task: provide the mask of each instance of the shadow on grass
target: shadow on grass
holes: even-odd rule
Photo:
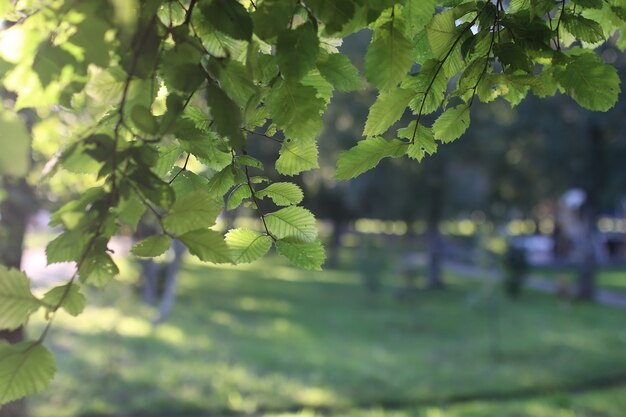
[[[478,400],[520,399],[566,391],[623,384],[626,373],[626,337],[623,314],[596,306],[569,306],[542,295],[533,295],[513,303],[472,284],[453,285],[445,292],[418,292],[409,303],[399,303],[385,293],[375,299],[364,293],[355,274],[343,272],[310,273],[289,268],[274,262],[265,262],[247,270],[203,267],[191,264],[181,274],[181,289],[170,321],[153,331],[146,314],[135,301],[116,309],[95,306],[76,322],[70,319],[52,340],[60,360],[59,377],[50,393],[41,398],[35,415],[181,416],[258,414],[312,409],[326,414],[333,410],[379,407],[397,409],[418,405],[462,403]],[[55,413],[44,410],[52,405]]]

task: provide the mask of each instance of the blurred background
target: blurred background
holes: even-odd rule
[[[236,267],[203,265],[177,245],[156,261],[139,261],[126,254],[136,236],[120,236],[111,244],[122,273],[102,291],[88,289],[88,308],[78,319],[61,314],[48,341],[60,364],[51,388],[28,401],[32,417],[159,416],[417,416],[421,417],[626,416],[626,105],[623,99],[609,113],[589,113],[564,96],[542,100],[529,97],[513,109],[504,101],[474,105],[469,133],[420,162],[401,159],[383,161],[378,168],[348,183],[333,180],[338,153],[355,145],[376,94],[370,90],[352,94],[336,93],[325,117],[325,129],[319,140],[322,167],[296,178],[305,190],[305,206],[318,216],[328,256],[323,273],[298,270],[274,255],[254,264]],[[48,229],[49,213],[81,189],[75,180],[70,185],[61,178],[44,190],[22,183],[4,183],[4,192],[21,198],[27,209],[18,214],[29,222],[21,262],[39,292],[72,275],[72,265],[45,266],[44,244],[59,231]],[[341,48],[361,68],[369,35],[362,33],[349,37]],[[219,227],[255,227],[255,215],[244,208],[221,217]],[[252,135],[250,153],[270,163],[276,158],[277,145]],[[56,149],[46,149],[42,136],[51,126],[33,126],[35,162],[42,164]],[[607,45],[601,56],[626,74],[626,58]],[[37,336],[44,322],[42,317],[27,330]],[[3,211],[3,222],[17,224]],[[143,224],[140,234],[150,232],[150,224]]]

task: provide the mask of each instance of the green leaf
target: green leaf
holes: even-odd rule
[[[60,77],[63,70],[66,66],[72,66],[76,64],[76,61],[72,54],[71,54],[60,46],[52,44],[51,42],[43,42],[40,46],[35,56],[32,64],[32,68],[35,72],[44,87],[56,80]]]
[[[195,230],[178,237],[189,250],[191,254],[197,256],[201,261],[216,263],[232,263],[230,251],[221,235],[213,230],[206,229],[204,230]]]
[[[324,249],[320,241],[316,240],[312,242],[306,243],[288,240],[280,240],[276,242],[276,247],[279,254],[285,257],[296,266],[311,270],[321,270],[322,265],[324,262],[326,257]]]
[[[245,143],[241,129],[242,121],[241,111],[235,102],[227,96],[225,92],[213,83],[209,83],[207,87],[207,102],[211,109],[211,114],[213,118],[215,129],[222,137],[227,137],[233,147],[241,147]]]
[[[453,10],[449,9],[435,15],[426,27],[427,37],[433,53],[436,58],[440,58],[447,54],[451,46],[458,36],[457,31],[455,15]]]
[[[605,39],[602,28],[598,22],[581,16],[567,13],[563,15],[562,22],[567,31],[569,32],[577,38],[585,42],[594,43],[601,41]]]
[[[297,139],[315,139],[323,125],[321,115],[325,107],[325,101],[317,96],[317,90],[310,86],[306,86],[299,83],[289,83],[281,81],[269,93],[266,100],[266,105],[273,122],[283,131],[288,138]]]
[[[620,80],[615,68],[605,63],[593,53],[585,53],[571,57],[571,62],[567,64],[565,70],[560,71],[555,74],[557,80],[565,90],[578,104],[587,109],[597,111],[606,111],[613,107],[617,101],[620,90]]]
[[[400,88],[396,88],[390,91],[382,91],[378,96],[376,100],[370,109],[363,134],[367,136],[375,136],[383,133],[395,122],[401,118],[409,103],[416,94],[412,91]]]
[[[78,316],[84,310],[86,303],[86,299],[80,290],[80,288],[77,284],[71,283],[69,284],[57,286],[46,292],[42,300],[44,303],[53,308],[57,306],[63,298],[63,301],[60,306],[62,308],[69,314],[73,316]]]
[[[407,34],[410,39],[413,39],[424,27],[431,19],[435,11],[435,0],[405,0],[404,5],[404,11],[407,23]]]
[[[276,205],[285,206],[297,204],[301,202],[304,196],[301,188],[295,184],[287,182],[277,182],[271,184],[264,189],[257,192],[257,196],[260,198],[269,197]]]
[[[79,269],[79,274],[81,282],[85,282],[100,288],[105,287],[113,277],[119,274],[119,269],[111,257],[111,256],[106,253],[99,252],[87,256]]]
[[[15,269],[9,269],[0,264],[0,329],[7,329],[12,330],[21,326],[27,322],[31,314],[38,310],[41,305],[40,301],[31,294],[29,279],[24,273]]]
[[[292,139],[288,138],[284,140],[279,152],[279,157],[276,162],[275,166],[277,171],[281,174],[291,176],[296,175],[302,172],[319,167],[318,156],[318,149],[315,140],[311,139]]]
[[[603,5],[603,0],[573,0],[573,4],[574,3],[581,6],[581,7],[588,8],[601,9]]]
[[[240,155],[235,158],[235,164],[238,166],[245,166],[262,170],[264,169],[263,163],[257,159],[249,155]]]
[[[437,145],[435,142],[432,130],[420,124],[419,124],[416,130],[416,121],[412,121],[407,127],[398,130],[398,137],[414,141],[408,145],[406,155],[413,159],[420,161],[423,159],[426,154],[431,155],[437,151]]]
[[[398,140],[393,140],[389,141],[381,137],[373,137],[360,141],[351,149],[340,154],[337,165],[336,178],[341,180],[345,180],[353,178],[375,167],[384,157],[400,157],[406,153],[407,144]]]
[[[159,256],[164,253],[170,248],[172,241],[170,237],[166,235],[155,235],[147,238],[136,243],[131,250],[133,254],[139,257],[154,257]]]
[[[219,79],[220,85],[227,94],[230,97],[237,103],[239,107],[243,108],[251,97],[258,93],[258,88],[253,82],[245,66],[239,62],[235,61],[229,60],[219,69]]]
[[[257,232],[245,229],[232,229],[226,234],[225,239],[226,243],[230,250],[232,259],[235,264],[248,263],[252,262],[264,256],[269,250],[273,241],[269,236],[261,234]]]
[[[167,232],[177,235],[181,235],[193,230],[203,229],[214,225],[217,217],[222,212],[222,204],[203,189],[190,193],[177,200],[172,206],[168,214],[162,218],[162,223]]]
[[[207,5],[201,8],[204,16],[216,29],[235,39],[246,40],[250,40],[252,36],[252,20],[245,7],[235,0],[214,0]]]
[[[460,137],[467,129],[470,123],[470,115],[469,106],[465,104],[461,104],[451,108],[446,109],[435,122],[432,126],[434,137],[444,143],[451,142]]]
[[[207,190],[211,196],[217,198],[221,198],[227,193],[229,189],[235,185],[235,176],[232,165],[228,165],[223,169],[212,176],[209,180]]]
[[[136,232],[137,226],[147,209],[145,205],[137,195],[134,193],[125,198],[122,199],[116,210],[119,221],[129,226],[134,231]]]
[[[55,373],[56,369],[54,357],[44,346],[36,342],[27,341],[12,345],[0,341],[0,405],[34,394],[38,393],[47,388]]]
[[[373,39],[367,51],[365,58],[365,74],[368,80],[376,87],[381,90],[388,90],[398,85],[405,77],[413,62],[411,54],[411,43],[405,38],[403,34],[391,25],[391,23],[387,23],[375,31]]]
[[[317,64],[317,67],[321,75],[339,91],[347,92],[357,90],[363,85],[357,69],[352,63],[348,57],[339,53],[335,54],[330,54],[321,59]]]
[[[23,121],[15,114],[4,109],[0,113],[0,130],[3,134],[0,134],[0,149],[3,149],[0,153],[0,175],[8,175],[17,177],[21,177],[27,174],[30,163],[30,136]]]
[[[77,261],[81,257],[91,237],[91,235],[80,230],[70,230],[61,234],[48,243],[45,250],[48,264]]]
[[[409,78],[402,83],[402,88],[413,90],[416,94],[409,104],[410,107],[415,113],[428,114],[435,112],[440,106],[444,99],[447,85],[447,80],[443,72],[439,68],[439,61],[431,59],[423,64],[418,75]]]
[[[226,207],[229,210],[233,210],[241,205],[244,199],[251,198],[252,196],[250,189],[246,183],[239,184],[233,190],[228,197]]]
[[[279,33],[276,48],[276,56],[281,73],[287,80],[296,81],[300,80],[308,71],[314,67],[319,51],[319,40],[315,29],[311,23],[305,23],[292,30],[287,28]]]
[[[293,5],[289,2],[282,0],[264,0],[263,2],[259,2],[252,16],[254,27],[254,31],[262,40],[269,41],[277,36],[280,30],[288,26],[293,14]]]
[[[158,129],[158,125],[156,119],[152,114],[148,108],[142,105],[137,105],[133,107],[131,113],[131,117],[135,125],[144,132],[151,134],[157,133]]]
[[[295,206],[290,206],[269,214],[265,216],[265,220],[270,233],[277,239],[291,238],[299,242],[313,242],[317,237],[317,229],[314,216],[307,210],[301,207]]]

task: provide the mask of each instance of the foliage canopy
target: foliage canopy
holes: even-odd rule
[[[290,181],[270,182],[265,174],[270,169],[248,152],[250,141],[265,141],[277,151],[273,169],[287,177],[318,167],[317,137],[321,128],[323,114],[335,90],[352,91],[366,87],[357,69],[338,49],[344,36],[368,27],[373,36],[365,57],[364,78],[379,91],[363,131],[364,138],[338,158],[337,178],[350,179],[376,166],[381,159],[407,156],[418,161],[436,152],[438,144],[457,140],[470,125],[470,108],[476,99],[487,103],[502,98],[515,106],[529,93],[543,97],[565,92],[584,108],[605,112],[616,103],[620,90],[617,72],[596,53],[603,46],[625,48],[626,0],[383,0],[307,1],[275,0],[117,0],[89,2],[66,0],[1,0],[0,8],[3,24],[0,34],[0,67],[5,95],[0,123],[3,151],[0,155],[0,175],[23,176],[28,169],[29,134],[17,111],[33,108],[40,118],[38,138],[64,137],[65,147],[53,157],[46,179],[60,171],[94,175],[98,183],[54,213],[51,224],[65,230],[47,246],[48,263],[75,261],[78,273],[40,299],[32,296],[26,275],[0,268],[0,325],[10,329],[23,325],[38,308],[48,309],[48,325],[60,308],[79,315],[85,304],[79,285],[104,286],[118,270],[106,246],[122,226],[134,230],[143,215],[151,216],[159,224],[161,232],[138,243],[132,253],[146,258],[163,254],[173,238],[181,240],[200,260],[217,263],[249,263],[265,255],[272,247],[297,266],[319,270],[325,258],[312,213],[298,205],[303,199],[302,189]],[[0,349],[0,404],[42,390],[54,374],[54,361],[42,344],[49,326],[38,340]],[[211,229],[222,209],[233,210],[244,204],[259,213],[259,230],[233,229],[224,236]],[[395,123],[407,112],[414,114],[411,123],[396,130]],[[438,115],[430,127],[422,116]],[[13,375],[8,384],[1,375]]]

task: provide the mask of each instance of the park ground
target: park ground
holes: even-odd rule
[[[489,417],[621,417],[626,415],[626,311],[593,304],[574,303],[537,292],[526,292],[518,301],[505,298],[494,280],[468,279],[448,272],[446,291],[416,291],[409,297],[397,298],[399,279],[388,273],[378,294],[368,294],[356,273],[348,271],[309,272],[291,268],[275,257],[244,267],[207,267],[189,259],[180,275],[179,295],[169,320],[154,329],[151,323],[155,311],[139,302],[134,285],[138,272],[133,262],[123,262],[120,280],[113,282],[103,291],[88,291],[89,308],[77,318],[61,315],[47,341],[58,359],[58,373],[50,389],[30,400],[33,417],[202,417],[220,416],[309,417],[316,416],[391,417]],[[43,323],[40,318],[29,329],[35,336]]]

